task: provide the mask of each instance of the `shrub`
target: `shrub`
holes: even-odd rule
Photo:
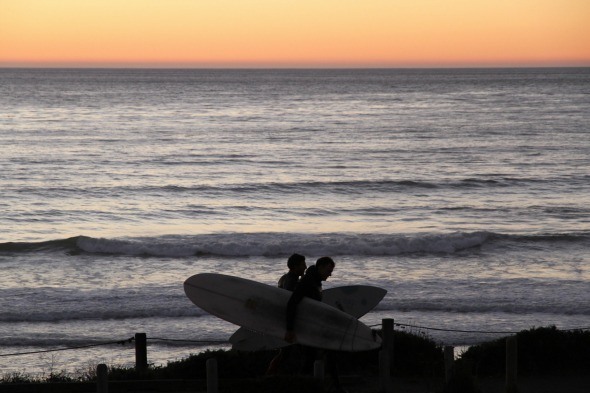
[[[586,373],[590,368],[590,331],[575,330],[571,331],[558,331],[554,325],[550,327],[536,328],[522,331],[517,334],[517,360],[519,375],[545,375],[550,374],[557,375]],[[505,337],[494,341],[471,347],[461,355],[461,360],[469,360],[474,364],[476,375],[502,375],[505,371]]]

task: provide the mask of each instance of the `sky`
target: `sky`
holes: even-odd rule
[[[0,0],[0,67],[62,67],[290,67],[459,67],[534,66],[590,66],[590,0]]]

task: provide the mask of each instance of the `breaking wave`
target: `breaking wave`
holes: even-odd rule
[[[402,235],[398,234],[358,234],[336,233],[314,234],[288,233],[232,233],[193,235],[173,235],[153,237],[118,238],[111,239],[80,236],[43,242],[23,243],[0,243],[0,253],[43,252],[64,252],[70,254],[84,253],[118,255],[168,257],[213,256],[255,256],[278,257],[291,254],[295,250],[304,250],[307,255],[323,255],[384,256],[414,253],[452,253],[480,246],[491,241],[534,242],[586,242],[590,237],[590,233],[523,235],[508,235],[482,231],[480,232],[457,232],[445,234]]]

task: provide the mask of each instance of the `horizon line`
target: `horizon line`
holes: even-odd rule
[[[373,66],[369,65],[357,66],[334,65],[326,66],[313,65],[305,66],[300,66],[292,65],[288,66],[266,65],[254,66],[256,65],[241,65],[237,66],[225,65],[179,65],[148,64],[144,65],[132,64],[127,65],[119,64],[108,65],[94,64],[83,65],[75,64],[59,64],[54,65],[48,64],[41,65],[21,64],[0,64],[0,69],[93,69],[116,69],[121,70],[126,69],[181,70],[372,70],[386,70],[435,69],[540,69],[563,68],[590,68],[590,63],[586,64],[543,64],[489,65],[411,65]]]
[[[590,59],[579,58],[577,59],[537,59],[533,60],[517,59],[499,59],[495,61],[472,60],[438,61],[433,60],[427,61],[413,60],[396,62],[382,61],[356,61],[352,60],[330,61],[274,61],[270,60],[252,61],[165,61],[150,59],[136,61],[114,60],[52,60],[24,60],[9,59],[0,60],[0,68],[59,68],[82,69],[86,68],[99,69],[431,69],[518,68],[583,68],[590,67]]]

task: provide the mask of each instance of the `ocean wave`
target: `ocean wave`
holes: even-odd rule
[[[171,257],[210,256],[283,256],[291,254],[295,250],[304,250],[310,255],[352,255],[383,256],[410,253],[450,253],[482,245],[491,234],[486,232],[414,235],[354,234],[335,233],[321,234],[277,233],[231,233],[188,236],[165,236],[145,238],[133,238],[111,239],[82,236],[65,239],[34,243],[0,243],[0,252],[41,252],[54,251],[75,254],[83,253],[140,256]]]
[[[4,312],[0,313],[0,323],[51,323],[67,321],[93,321],[138,319],[161,318],[194,318],[209,315],[197,307],[191,307],[189,302],[185,302],[186,306],[173,307],[164,305],[158,306],[152,306],[148,308],[137,305],[133,307],[128,306],[107,308],[103,306],[84,303],[84,308],[78,308],[63,310],[54,305],[46,305],[45,310],[31,309],[26,312]],[[129,302],[133,304],[133,298]]]
[[[134,336],[131,333],[128,337],[106,338],[102,340],[88,337],[73,338],[55,337],[48,337],[44,335],[35,335],[27,337],[19,337],[16,341],[14,337],[0,338],[0,348],[10,347],[11,348],[44,347],[56,347],[52,349],[58,349],[57,347],[70,347],[101,346],[107,343],[112,343],[112,345],[127,345],[133,348],[134,344],[129,341]]]
[[[470,178],[456,179],[391,179],[368,180],[364,179],[350,180],[280,182],[275,181],[263,182],[250,182],[206,184],[168,184],[146,185],[104,186],[87,186],[82,188],[70,187],[33,187],[29,186],[6,189],[16,195],[29,195],[33,194],[56,197],[84,195],[113,196],[143,194],[164,194],[171,195],[184,194],[225,195],[229,193],[248,194],[270,193],[281,195],[295,192],[302,193],[313,193],[324,192],[336,194],[351,194],[371,192],[402,193],[414,190],[430,190],[489,188],[502,188],[516,186],[544,184],[554,184],[557,180],[551,179],[516,178],[499,176],[491,178],[483,176]],[[569,179],[583,184],[583,180]]]
[[[131,340],[134,336],[135,332],[130,331],[127,336],[123,335],[115,336],[106,335],[102,338],[88,337],[83,336],[79,337],[48,337],[45,335],[37,335],[26,337],[20,336],[16,341],[14,337],[4,338],[0,337],[0,348],[5,352],[7,348],[25,348],[38,347],[43,350],[59,350],[60,347],[78,349],[77,347],[110,346],[115,346],[124,350],[126,348],[134,348],[134,344]],[[197,336],[193,338],[182,337],[177,339],[156,338],[148,336],[150,346],[158,345],[169,347],[188,347],[192,348],[217,344],[225,344],[225,338],[215,337],[207,337]],[[28,352],[24,350],[19,352]]]
[[[63,251],[70,252],[78,250],[77,242],[80,237],[71,237],[71,238],[51,240],[40,242],[10,242],[0,243],[0,253],[36,252],[51,251]]]
[[[80,300],[74,305],[63,307],[64,299],[57,299],[49,304],[44,304],[42,308],[24,305],[21,309],[13,312],[0,312],[0,323],[5,324],[78,322],[139,320],[146,319],[176,319],[215,318],[198,307],[193,306],[182,294],[172,303],[153,294],[152,304],[146,307],[144,298],[130,296],[124,303],[105,297],[102,302]],[[578,300],[564,299],[554,299],[545,302],[541,297],[520,301],[509,301],[495,297],[482,301],[471,296],[441,299],[419,297],[414,299],[397,299],[393,297],[386,297],[373,311],[400,316],[405,313],[420,312],[426,313],[489,314],[529,315],[535,314],[582,316],[590,316],[590,306],[581,295]]]
[[[437,303],[429,299],[420,300],[416,300],[404,302],[396,302],[389,304],[381,304],[375,308],[378,311],[389,311],[393,314],[404,312],[424,312],[429,313],[436,312],[466,314],[483,314],[498,313],[519,315],[536,314],[563,315],[569,315],[590,316],[590,305],[584,305],[561,302],[557,304],[539,302],[535,304],[528,303],[508,302],[503,303],[497,300],[495,304],[488,304],[477,301],[466,301],[459,299],[452,301]]]
[[[392,234],[366,234],[332,233],[309,234],[293,233],[230,233],[195,235],[172,235],[152,237],[107,239],[82,236],[42,242],[0,243],[0,253],[45,252],[62,252],[73,255],[82,253],[152,257],[233,256],[251,256],[282,257],[290,254],[295,250],[303,250],[310,255],[392,256],[401,254],[424,253],[429,254],[446,253],[450,254],[460,251],[481,246],[488,242],[508,241],[513,242],[586,242],[590,239],[589,232],[527,235],[507,234],[482,231],[480,232],[457,232],[445,234],[416,234],[412,235]]]

